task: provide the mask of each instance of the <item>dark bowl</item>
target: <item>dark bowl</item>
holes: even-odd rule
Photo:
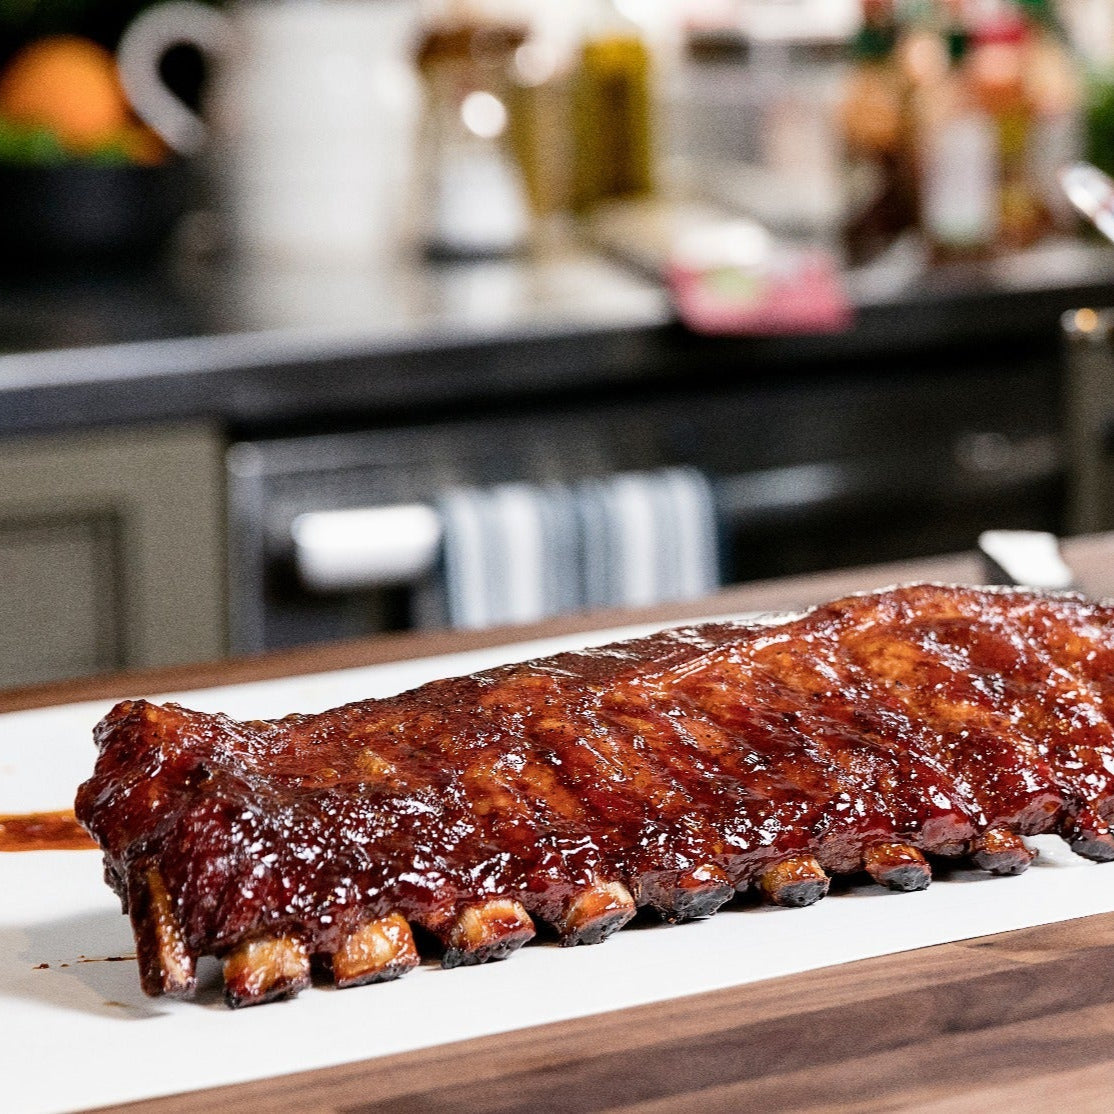
[[[190,198],[190,166],[182,160],[158,166],[107,166],[79,162],[44,165],[0,164],[0,255],[14,265],[128,258],[155,254],[166,245]]]

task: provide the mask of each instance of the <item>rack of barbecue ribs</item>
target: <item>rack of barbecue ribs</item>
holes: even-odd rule
[[[1021,873],[1033,857],[1022,836],[1058,832],[1080,856],[1114,860],[1114,606],[1067,594],[918,585],[847,598],[780,622],[712,623],[431,683],[395,697],[355,703],[320,714],[250,722],[139,701],[121,702],[96,728],[99,762],[77,797],[77,815],[104,849],[106,877],[132,918],[143,988],[150,994],[193,995],[199,955],[221,956],[227,1002],[238,1007],[294,994],[317,973],[343,987],[395,978],[434,953],[445,967],[502,959],[541,931],[565,945],[600,943],[643,908],[673,922],[706,917],[744,891],[784,906],[805,906],[825,896],[831,875],[861,872],[892,890],[919,890],[931,882],[931,857],[966,860],[995,875]]]

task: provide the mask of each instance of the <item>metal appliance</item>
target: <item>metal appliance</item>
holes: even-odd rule
[[[714,483],[725,581],[731,582],[972,548],[984,528],[1060,530],[1063,492],[1056,381],[1044,362],[1007,357],[973,371],[962,366],[894,369],[888,374],[811,374],[692,390],[663,387],[639,399],[599,397],[447,420],[322,435],[249,439],[233,445],[227,455],[231,650],[243,653],[424,625],[423,594],[438,574],[438,525],[431,509],[439,493],[454,485],[556,480],[681,464],[700,468]],[[363,508],[384,525],[378,541],[371,530],[365,577],[330,585],[303,573],[313,564],[297,548],[314,545],[326,512]],[[400,549],[394,525],[413,531]]]

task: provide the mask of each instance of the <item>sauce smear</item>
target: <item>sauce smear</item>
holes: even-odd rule
[[[0,852],[13,852],[47,850],[95,850],[98,846],[76,819],[71,809],[53,812],[45,812],[10,815],[0,815]]]

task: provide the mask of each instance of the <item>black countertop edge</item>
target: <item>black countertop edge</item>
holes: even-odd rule
[[[694,372],[737,378],[840,361],[883,358],[958,345],[1015,345],[1037,336],[1047,345],[1064,313],[1080,306],[1114,304],[1114,248],[1070,242],[1036,250],[1022,259],[910,276],[877,274],[850,286],[858,305],[853,327],[839,334],[780,337],[699,337],[676,325],[666,294],[654,284],[616,268],[588,272],[605,295],[594,308],[591,289],[572,310],[538,304],[535,312],[472,320],[434,314],[393,327],[288,329],[226,332],[0,354],[0,435],[29,434],[119,423],[196,419],[251,426],[317,414],[410,412],[484,399],[556,395],[568,390],[621,389],[680,381]]]

